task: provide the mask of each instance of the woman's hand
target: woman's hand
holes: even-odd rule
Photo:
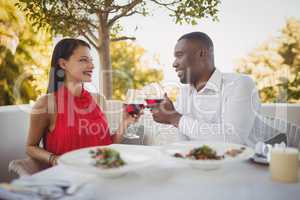
[[[143,109],[142,108],[138,114],[136,114],[132,115],[127,112],[127,105],[124,104],[123,107],[123,121],[126,125],[127,127],[132,124],[136,123],[139,119],[142,114],[143,116],[144,111],[143,113]]]
[[[130,125],[136,123],[138,121],[140,117],[143,113],[143,108],[139,113],[139,114],[134,115],[130,115],[127,111],[127,105],[123,105],[123,113],[122,120],[118,128],[113,136],[113,143],[120,143],[123,139],[123,134],[125,134],[126,130],[129,126]]]
[[[58,160],[60,156],[59,156],[52,154],[49,156],[49,164],[52,166],[54,166],[58,164]]]

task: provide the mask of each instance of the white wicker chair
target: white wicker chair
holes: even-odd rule
[[[26,158],[24,159],[12,160],[9,164],[8,168],[9,174],[13,177],[19,177],[29,175],[31,175],[49,167],[49,166],[37,161],[30,158]]]
[[[287,146],[292,147],[298,148],[300,151],[300,127],[292,123],[285,120],[268,116],[258,116],[255,121],[254,129],[253,131],[257,140],[266,141],[267,141],[276,136],[280,134],[286,134],[286,136]]]

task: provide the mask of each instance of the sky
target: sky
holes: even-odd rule
[[[140,16],[132,16],[120,21],[123,26],[125,34],[136,37],[136,43],[144,48],[147,52],[145,56],[147,60],[151,60],[154,56],[159,56],[160,60],[160,66],[154,63],[152,67],[162,68],[164,73],[164,82],[178,82],[178,78],[172,67],[172,63],[174,59],[173,54],[174,47],[178,38],[183,34],[194,31],[201,31],[206,33],[213,39],[215,50],[215,63],[217,68],[224,72],[233,72],[235,64],[239,59],[244,57],[254,49],[264,42],[269,40],[271,37],[275,37],[280,34],[280,30],[285,24],[286,20],[290,17],[295,17],[300,19],[300,0],[221,0],[221,4],[219,7],[219,22],[214,22],[210,19],[200,20],[197,26],[187,25],[176,25],[164,10],[166,9],[155,9],[153,16],[144,17]],[[96,70],[93,79],[93,85],[98,85],[98,76]],[[93,55],[97,58],[97,54],[93,51]],[[99,66],[96,61],[96,66]]]

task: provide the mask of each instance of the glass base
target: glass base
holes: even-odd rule
[[[126,133],[128,134],[124,134],[123,137],[129,139],[137,139],[141,136],[139,136],[135,134]]]

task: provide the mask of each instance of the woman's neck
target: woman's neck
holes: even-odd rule
[[[69,81],[64,83],[65,86],[73,96],[81,96],[83,87],[83,83],[79,82],[71,82]]]

